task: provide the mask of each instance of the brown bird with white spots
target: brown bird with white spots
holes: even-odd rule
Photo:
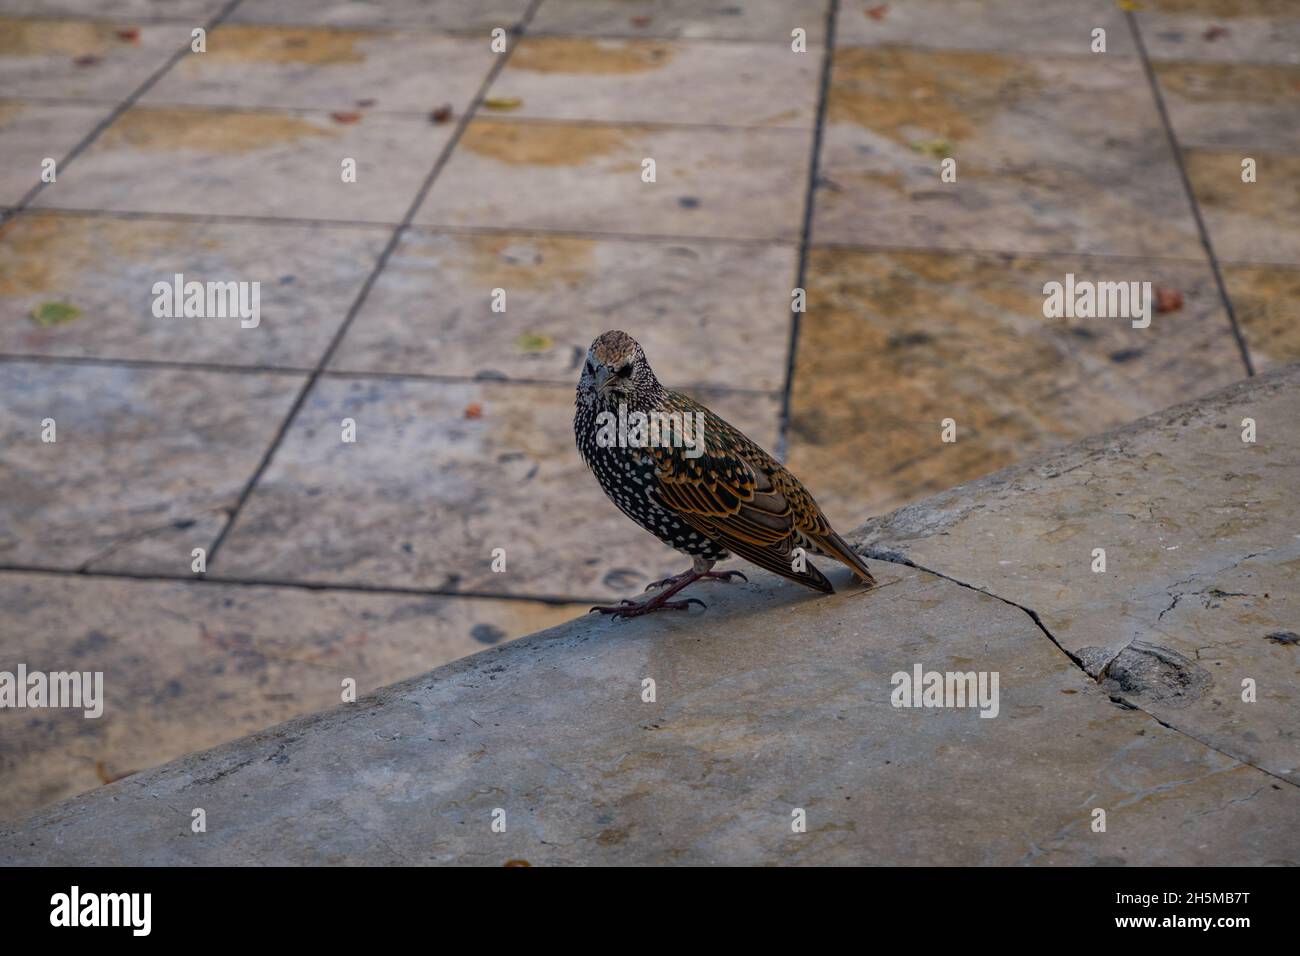
[[[623,331],[607,331],[591,344],[577,389],[574,428],[578,448],[609,498],[628,516],[675,549],[693,558],[693,569],[648,586],[663,589],[649,599],[591,609],[627,618],[663,609],[684,610],[699,599],[668,600],[696,580],[744,577],[739,571],[712,571],[713,564],[734,554],[813,589],[833,594],[831,582],[795,549],[836,559],[849,567],[866,586],[876,584],[865,563],[830,526],[822,511],[797,478],[744,434],[693,399],[664,387],[654,374],[640,345]],[[663,428],[637,428],[637,413]],[[630,423],[625,435],[615,436],[615,421]]]

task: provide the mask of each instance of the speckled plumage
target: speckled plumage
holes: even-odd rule
[[[734,554],[818,591],[833,592],[830,582],[809,562],[797,572],[792,565],[794,548],[832,557],[847,565],[867,584],[875,583],[861,558],[835,533],[810,494],[792,474],[744,434],[699,403],[660,384],[638,343],[623,332],[612,331],[600,335],[591,345],[577,390],[574,426],[577,446],[609,498],[630,518],[675,549],[695,559],[694,571],[677,577],[688,578],[672,591],[710,573],[711,564]],[[687,448],[661,443],[653,447],[603,447],[597,440],[601,412],[617,413],[620,402],[631,412],[660,412],[704,415],[703,454],[691,458]],[[627,608],[601,609],[626,614]]]

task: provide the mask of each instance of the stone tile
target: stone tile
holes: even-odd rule
[[[836,24],[837,46],[897,45],[901,46],[1015,52],[1035,54],[1091,54],[1092,32],[1096,27],[1106,29],[1106,56],[1136,54],[1128,24],[1113,0],[998,0],[994,5],[982,0],[908,0],[883,3],[878,0],[847,0],[840,4]]]
[[[118,118],[59,180],[58,188],[44,190],[36,205],[52,208],[322,219],[395,223],[400,221],[449,138],[451,124],[433,125],[424,117],[395,117],[372,113],[356,123],[339,123],[326,113],[248,112],[203,109],[133,107]],[[357,182],[342,182],[342,160],[356,159]]]
[[[1300,454],[1300,366],[1291,366],[1083,443],[1058,455],[954,489],[861,528],[855,537],[1035,611],[1055,641],[1101,682],[1101,687],[1198,740],[1291,782],[1300,784],[1300,739],[1295,732],[1295,701],[1300,689],[1294,635],[1300,632],[1300,612],[1295,597],[1300,580],[1300,500],[1295,493]],[[1257,442],[1242,442],[1242,420],[1256,420]],[[1105,573],[1092,571],[1096,548],[1105,549]],[[1256,701],[1242,699],[1245,679],[1256,682]]]
[[[165,4],[157,0],[94,0],[93,9],[96,18],[107,20],[121,19],[144,22],[168,20],[190,22],[195,26],[202,24],[221,9],[229,0],[166,0]],[[83,0],[0,0],[0,13],[11,15],[70,16],[87,16],[90,6]]]
[[[192,548],[210,546],[305,379],[297,375],[241,374],[0,361],[0,391],[6,398],[0,409],[0,481],[0,565],[66,569],[89,568],[189,574]],[[56,443],[42,443],[42,421],[50,417],[57,423]]]
[[[323,355],[389,237],[385,229],[265,224],[228,224],[29,213],[0,226],[0,352],[11,354],[201,362],[254,366],[314,367]],[[260,317],[256,328],[242,328],[240,318],[158,318],[153,312],[155,282],[172,283],[178,272],[188,281],[260,282]],[[47,302],[67,303],[82,310],[76,321],[40,325],[36,311]]]
[[[121,22],[0,17],[0,84],[8,96],[67,98],[118,103],[136,89],[188,41],[189,32],[181,26],[139,25]]]
[[[18,661],[32,671],[103,672],[103,716],[87,720],[83,710],[0,710],[0,819],[98,787],[105,782],[235,738],[303,714],[340,705],[343,680],[354,679],[358,696],[509,639],[566,620],[586,609],[530,602],[312,591],[295,588],[195,584],[29,574],[0,574],[0,602],[7,626],[0,630],[0,668],[13,673]]]
[[[372,289],[331,363],[334,369],[552,381],[573,386],[589,343],[612,323],[633,332],[657,367],[671,369],[676,384],[776,391],[784,387],[792,289],[798,267],[793,246],[596,239],[545,235],[448,235],[407,231]],[[491,312],[492,289],[506,291],[506,312]],[[734,360],[737,340],[744,339],[744,362]]]
[[[833,71],[814,228],[814,241],[930,248],[1175,257],[1203,255],[1194,220],[1140,64],[1133,58],[1011,56],[984,52],[923,51],[885,48],[846,48],[837,52]],[[950,156],[957,160],[957,182],[940,181],[940,159]]]
[[[1296,120],[1300,113],[1300,66],[1178,62],[1153,64],[1171,122],[1181,146],[1210,148],[1251,147],[1255,149],[1294,152],[1300,149],[1300,124]]]
[[[815,248],[809,262],[807,313],[802,318],[792,395],[789,466],[807,477],[833,524],[849,526],[867,513],[880,513],[1007,466],[1037,452],[1132,419],[1245,376],[1245,371],[1208,263],[871,252]],[[1067,273],[1095,282],[1146,281],[1182,294],[1181,309],[1151,316],[1151,327],[1136,330],[1126,318],[1045,318],[1043,286],[1052,281],[1064,283]],[[957,422],[957,441],[941,442],[942,420]]]
[[[1222,274],[1253,360],[1259,369],[1264,370],[1279,365],[1300,361],[1300,270],[1290,267],[1228,265],[1221,266]]]
[[[6,158],[0,165],[0,203],[15,205],[35,186],[41,182],[42,161],[48,157],[59,161],[102,120],[112,111],[110,106],[52,104],[0,99],[0,153]],[[62,177],[64,172],[55,170]]]
[[[1190,180],[1217,257],[1223,262],[1300,264],[1300,192],[1295,188],[1300,176],[1300,156],[1284,153],[1268,153],[1252,150],[1215,151],[1187,150],[1184,155]],[[1242,159],[1247,156],[1256,159],[1256,183],[1242,182]]]
[[[22,866],[97,860],[140,865],[291,864],[529,864],[820,865],[1205,865],[1285,863],[1300,853],[1300,797],[1294,789],[1133,711],[1117,706],[1015,607],[920,572],[881,565],[881,589],[805,597],[763,572],[750,584],[718,589],[709,611],[626,622],[579,620],[382,691],[360,708],[339,708],[134,777],[3,827],[0,855]],[[974,708],[895,708],[892,675],[917,666],[999,674],[999,716],[984,720]],[[183,826],[195,804],[209,810],[209,838],[195,841]],[[494,834],[488,825],[497,806],[507,812],[507,832]],[[791,810],[807,811],[807,833],[791,834]],[[1091,832],[1092,809],[1107,810],[1107,832]],[[656,679],[656,703],[641,701],[642,679]]]
[[[448,31],[460,31],[484,34],[485,40],[491,28],[500,27],[509,30],[520,22],[531,0],[439,0],[433,4],[425,0],[281,0],[244,0],[229,18],[233,22],[349,27],[361,26],[382,27],[419,27]]]
[[[456,114],[465,112],[496,58],[485,41],[410,30],[395,32],[357,29],[314,28],[232,24],[219,27],[209,34],[206,54],[185,57],[140,101],[145,104],[302,108],[352,112],[413,111],[427,117],[430,111],[448,103]]]
[[[1153,59],[1186,59],[1243,62],[1300,63],[1300,14],[1292,0],[1142,0],[1136,16],[1149,56]]]
[[[521,101],[511,116],[572,120],[713,124],[810,129],[815,118],[821,57],[817,47],[803,54],[792,52],[789,45],[728,42],[606,39],[583,37],[528,37],[520,41],[489,91],[489,98]]]
[[[548,33],[584,36],[615,36],[768,41],[789,49],[793,29],[804,28],[809,43],[819,43],[824,36],[827,0],[747,0],[743,4],[725,0],[545,0],[529,27],[529,33]]]
[[[795,239],[799,238],[810,148],[808,133],[776,129],[729,130],[515,121],[475,120],[468,127],[416,216],[417,224],[746,239]],[[656,183],[641,181],[644,158],[656,160]]]
[[[327,377],[318,381],[210,568],[226,578],[412,586],[526,596],[625,597],[652,581],[683,569],[682,557],[625,517],[606,498],[574,447],[572,390],[566,387],[392,380],[356,380]],[[729,395],[707,398],[708,404],[769,449],[774,445],[780,405],[776,396]],[[345,417],[356,421],[356,443],[342,443],[340,424]],[[494,548],[506,549],[506,572],[490,571]]]

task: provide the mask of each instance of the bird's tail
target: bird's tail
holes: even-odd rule
[[[824,536],[817,539],[816,543],[825,551],[827,555],[836,559],[849,567],[862,581],[866,586],[874,586],[876,582],[863,560],[835,531],[831,530]]]

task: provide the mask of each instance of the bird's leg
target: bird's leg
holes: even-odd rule
[[[713,571],[708,569],[713,564],[709,561],[704,569],[699,568],[697,560],[697,568],[653,582],[646,586],[645,591],[671,585],[684,578],[689,578],[688,584],[698,580],[705,580],[709,579],[729,581],[735,576],[747,582],[747,577],[741,572],[737,570]]]
[[[625,617],[633,617],[664,609],[685,610],[693,603],[707,607],[701,600],[693,598],[677,601],[668,600],[674,595],[696,581],[709,578],[728,580],[734,575],[745,576],[737,571],[714,572],[710,570],[714,561],[697,557],[691,570],[655,583],[646,588],[667,585],[665,589],[651,598],[638,602],[625,599],[617,605],[592,607],[591,611]]]

